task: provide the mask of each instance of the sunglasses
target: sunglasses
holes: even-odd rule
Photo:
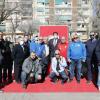
[[[58,55],[60,54],[56,54],[54,55]]]
[[[89,36],[93,36],[95,35],[91,35]]]

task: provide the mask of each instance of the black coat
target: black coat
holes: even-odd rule
[[[0,42],[0,65],[4,65],[4,60],[5,62],[4,58],[5,48],[4,44],[4,40],[2,39]]]
[[[57,40],[57,45],[55,47],[53,44],[54,39],[51,39],[48,44],[49,46],[50,52],[50,56],[53,57],[55,52],[55,50],[59,49],[58,48],[58,44],[60,43],[60,39]]]
[[[100,39],[99,39],[97,44],[95,52],[97,57],[97,60],[100,67]]]
[[[22,66],[23,62],[25,59],[25,54],[24,50],[21,46],[20,44],[16,44],[13,49],[12,56],[14,61],[14,65],[17,66]]]
[[[98,40],[95,40],[93,43],[90,38],[86,43],[86,50],[87,54],[86,52],[87,56],[87,59],[91,59],[94,58],[95,54],[95,51]]]

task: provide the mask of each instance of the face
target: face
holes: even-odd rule
[[[55,32],[53,36],[55,37],[53,38],[58,38],[58,34],[56,33]]]
[[[65,43],[66,42],[66,38],[64,37],[62,37],[61,40],[62,43]]]
[[[28,40],[28,36],[25,36],[24,39],[25,42],[29,41]]]
[[[24,41],[23,38],[21,38],[19,39],[20,43],[19,41],[20,45],[23,45]]]
[[[94,39],[95,37],[94,33],[91,33],[90,36],[91,39]]]
[[[39,39],[39,43],[42,43],[43,42],[43,38],[41,36]]]
[[[36,58],[36,54],[32,52],[30,56],[33,60],[34,59]]]
[[[43,40],[46,45],[48,43],[48,39],[45,37]]]
[[[56,52],[55,56],[58,60],[60,56],[58,53],[57,54]]]

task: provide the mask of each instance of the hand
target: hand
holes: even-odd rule
[[[68,59],[68,62],[71,63],[71,59]]]
[[[59,76],[59,73],[56,73],[57,76]]]
[[[87,60],[83,59],[82,62],[85,62]]]
[[[41,80],[41,75],[38,75],[38,80]]]

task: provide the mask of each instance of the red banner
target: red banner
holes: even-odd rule
[[[46,26],[40,26],[40,36],[44,37],[47,36],[52,35],[54,31],[55,32],[59,32],[58,33],[61,39],[62,36],[65,36],[68,41],[68,27],[65,25],[57,25],[53,26],[55,25],[50,26],[52,25],[48,25]]]

